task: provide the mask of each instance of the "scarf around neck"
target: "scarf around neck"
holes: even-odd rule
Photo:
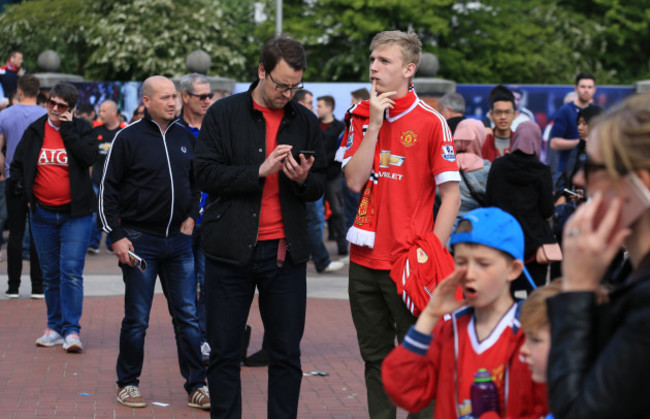
[[[356,245],[374,248],[379,207],[376,203],[381,202],[381,194],[377,187],[380,161],[381,139],[381,130],[380,137],[377,142],[373,162],[373,168],[361,196],[356,217],[346,236],[347,240]],[[408,92],[404,97],[396,99],[393,109],[386,109],[384,119],[384,124],[392,122],[418,105],[420,100],[411,85]],[[346,115],[346,121],[352,117],[358,117],[364,119],[368,119],[370,114],[369,101],[362,101]]]

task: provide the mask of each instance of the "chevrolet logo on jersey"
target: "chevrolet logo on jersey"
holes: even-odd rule
[[[392,155],[389,150],[382,150],[380,153],[380,165],[379,163],[380,168],[389,168],[390,165],[398,166],[399,168],[403,163],[406,157],[400,156]]]

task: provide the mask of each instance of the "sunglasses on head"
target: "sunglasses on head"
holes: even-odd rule
[[[52,99],[49,99],[48,103],[51,108],[54,109],[58,108],[60,112],[65,112],[68,110],[69,106],[68,104],[62,102],[58,102]]]

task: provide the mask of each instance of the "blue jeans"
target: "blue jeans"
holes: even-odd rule
[[[300,359],[300,342],[304,332],[306,303],[306,263],[294,264],[289,253],[281,268],[277,263],[278,240],[258,241],[249,264],[242,267],[215,261],[206,257],[206,288],[208,324],[208,340],[211,347],[210,365],[208,369],[208,380],[210,393],[212,417],[225,418],[241,418],[242,404],[240,370],[240,361],[245,328],[256,286],[259,292],[259,308],[264,327],[267,346],[269,352],[267,417],[271,419],[278,418],[296,418],[302,373]]]
[[[31,229],[43,275],[43,284],[49,328],[64,336],[73,333],[78,333],[80,329],[79,322],[82,314],[83,292],[83,272],[91,228],[91,215],[74,217],[67,213],[49,211],[37,205],[30,213],[31,221]]]
[[[205,384],[205,369],[201,363],[200,342],[200,333],[196,311],[196,292],[194,272],[194,260],[191,248],[191,236],[178,233],[169,237],[160,237],[125,228],[126,236],[132,243],[136,254],[146,261],[148,268],[144,271],[124,265],[120,265],[125,283],[125,293],[124,304],[125,316],[122,322],[120,337],[120,349],[116,368],[119,387],[130,385],[139,385],[144,356],[144,343],[154,292],[156,277],[160,276],[161,283],[171,317],[175,335],[180,371],[186,381],[184,387],[188,393]]]
[[[308,222],[307,226],[309,239],[311,258],[318,272],[322,271],[328,266],[331,261],[327,250],[323,242],[324,217],[323,204],[323,199],[322,196],[319,200],[311,202],[306,202]]]

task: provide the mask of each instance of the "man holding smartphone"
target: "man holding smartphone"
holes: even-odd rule
[[[146,403],[138,387],[143,364],[145,335],[152,303],[156,279],[159,275],[173,321],[180,371],[185,380],[184,388],[188,394],[188,407],[210,409],[210,403],[200,351],[201,337],[196,309],[196,289],[191,237],[195,221],[199,214],[200,192],[193,176],[194,135],[175,118],[177,92],[172,81],[162,76],[153,76],[143,81],[142,98],[145,108],[144,117],[117,133],[107,156],[99,192],[99,215],[103,230],[109,234],[114,252],[119,261],[125,285],[124,316],[121,329],[119,355],[117,361],[117,401],[127,407],[136,408],[146,407]],[[134,266],[131,253],[143,259],[146,265]]]
[[[267,41],[263,47],[258,68],[258,78],[247,91],[218,101],[207,112],[197,141],[196,160],[196,177],[202,190],[208,193],[202,224],[202,248],[206,257],[205,276],[209,344],[212,348],[208,377],[213,418],[242,417],[240,358],[246,323],[256,287],[259,291],[259,306],[264,325],[269,357],[268,418],[296,418],[302,373],[300,361],[300,342],[304,331],[306,304],[306,263],[310,257],[305,202],[318,200],[324,193],[326,164],[320,127],[315,115],[291,98],[302,86],[302,77],[307,65],[304,49],[299,42],[281,35]],[[294,152],[301,150],[315,151],[313,157],[300,153],[294,158]]]

